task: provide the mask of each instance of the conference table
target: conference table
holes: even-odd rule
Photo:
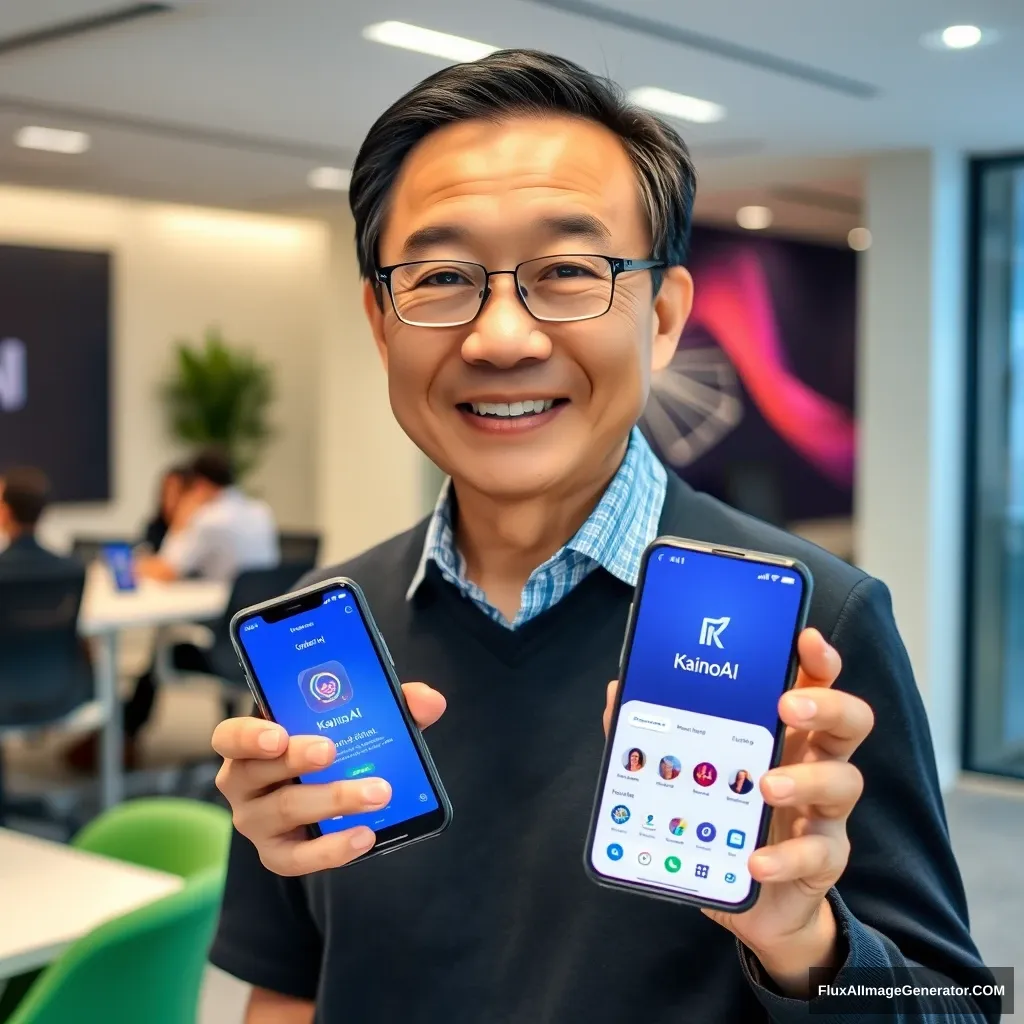
[[[121,800],[123,793],[123,724],[118,685],[118,660],[120,635],[124,630],[201,622],[215,619],[225,612],[229,596],[229,585],[218,581],[196,580],[165,582],[142,580],[135,591],[117,592],[108,572],[96,564],[89,571],[78,622],[79,635],[97,640],[95,672],[96,699],[101,708],[103,719],[101,738],[100,776],[101,801],[104,808],[112,806]]]
[[[105,922],[180,890],[184,883],[180,877],[0,828],[0,991],[7,979],[45,966],[57,958],[71,943]]]

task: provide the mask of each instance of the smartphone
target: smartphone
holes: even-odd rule
[[[125,543],[107,543],[102,548],[104,560],[111,574],[116,589],[120,592],[130,592],[136,589],[137,583],[134,568],[132,545]]]
[[[370,777],[384,778],[392,786],[392,799],[385,809],[323,820],[309,828],[313,837],[365,824],[375,831],[377,841],[367,856],[389,852],[441,833],[452,821],[452,808],[427,747],[405,702],[391,656],[358,586],[347,578],[334,578],[235,613],[230,624],[231,637],[261,715],[282,725],[290,735],[322,735],[335,742],[337,758],[328,768],[299,777],[298,782],[317,784]]]
[[[785,732],[777,711],[779,696],[794,683],[798,667],[796,641],[805,624],[813,584],[809,571],[799,561],[774,555],[663,536],[645,550],[620,662],[621,684],[611,720],[584,856],[586,871],[598,884],[699,906],[740,913],[755,905],[760,889],[746,867],[751,852],[766,842],[771,811],[759,793],[760,776],[778,764]]]

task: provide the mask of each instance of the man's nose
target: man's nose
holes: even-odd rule
[[[511,368],[525,361],[548,359],[551,354],[551,343],[543,324],[534,319],[517,295],[514,276],[510,274],[496,274],[489,278],[491,291],[480,313],[471,326],[472,330],[463,342],[462,355],[466,362],[474,364],[486,363],[501,369]]]

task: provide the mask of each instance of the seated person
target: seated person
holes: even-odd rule
[[[71,570],[80,570],[79,562],[60,556],[43,547],[36,538],[36,531],[39,520],[48,503],[50,491],[49,481],[41,470],[29,467],[11,469],[0,481],[0,534],[7,539],[7,546],[0,554],[0,574],[7,578],[41,577],[67,574]]]
[[[190,480],[190,467],[186,465],[175,465],[166,470],[160,481],[157,509],[153,517],[146,525],[142,541],[152,554],[159,550],[170,529],[176,507]]]

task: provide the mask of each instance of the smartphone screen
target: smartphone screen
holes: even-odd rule
[[[618,713],[613,721],[588,849],[588,862],[598,878],[735,910],[754,901],[757,891],[746,867],[749,854],[766,839],[768,816],[758,786],[760,778],[775,762],[777,736],[782,740],[776,704],[795,674],[795,640],[803,623],[810,584],[806,571],[758,561],[753,553],[744,558],[658,543],[648,553],[637,594],[631,632],[624,658],[623,684]]]
[[[390,656],[378,649],[359,602],[349,588],[335,587],[313,595],[316,605],[283,617],[272,608],[240,619],[236,633],[271,716],[291,734],[327,736],[336,745],[336,759],[330,767],[301,777],[301,782],[313,784],[376,777],[386,779],[392,787],[392,801],[382,810],[320,821],[319,828],[325,834],[365,824],[377,833],[376,849],[391,842],[408,841],[441,830],[447,817],[425,753],[418,746],[382,660]]]
[[[132,549],[130,544],[104,544],[103,551],[104,558],[112,576],[117,591],[133,591],[136,587],[136,580],[134,570]]]

